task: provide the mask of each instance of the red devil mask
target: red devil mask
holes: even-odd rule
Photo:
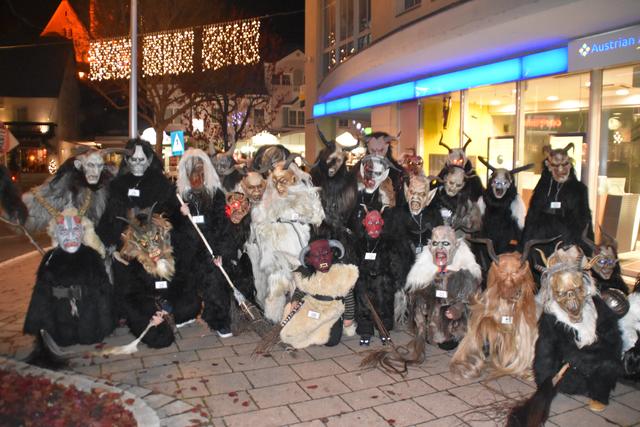
[[[381,235],[384,224],[381,212],[377,210],[368,211],[362,222],[365,229],[368,235],[373,239],[376,239]]]
[[[334,257],[332,249],[334,247],[340,250],[339,258],[342,258],[344,254],[344,247],[338,240],[321,240],[316,240],[312,242],[305,248],[303,250],[300,256],[301,265],[305,265],[309,264],[317,271],[324,273],[328,272],[333,262]]]

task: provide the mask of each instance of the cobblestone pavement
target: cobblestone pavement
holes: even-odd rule
[[[293,353],[277,350],[266,356],[252,357],[251,353],[259,337],[251,331],[222,341],[201,323],[194,323],[181,329],[176,343],[167,349],[153,350],[142,345],[135,355],[104,358],[79,358],[71,360],[71,369],[76,373],[116,385],[143,398],[148,405],[156,410],[162,425],[178,426],[200,424],[216,426],[278,426],[285,425],[308,426],[418,426],[503,425],[501,416],[518,399],[533,392],[533,383],[511,377],[495,379],[461,380],[453,377],[447,369],[451,354],[429,346],[427,360],[419,367],[411,368],[406,377],[391,375],[379,369],[361,369],[358,340],[350,337],[334,348],[315,347]],[[0,355],[21,360],[29,353],[33,339],[20,334],[40,256],[35,254],[21,259],[0,264]],[[589,411],[584,397],[560,395],[553,401],[549,425],[570,426],[640,425],[640,384],[619,383],[610,404],[600,415]],[[133,339],[126,328],[120,328],[106,340],[106,345],[120,345]],[[406,343],[410,338],[405,332],[395,332],[391,334],[396,344]],[[77,346],[78,351],[90,348]]]

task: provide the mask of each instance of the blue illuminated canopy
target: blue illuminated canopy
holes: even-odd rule
[[[326,115],[349,111],[449,92],[474,87],[520,80],[566,72],[568,65],[568,49],[564,47],[493,63],[435,76],[365,92],[321,103],[315,104],[313,108],[313,117],[319,117]]]

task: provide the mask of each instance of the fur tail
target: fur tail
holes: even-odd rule
[[[47,369],[56,370],[64,369],[68,367],[68,358],[63,355],[64,354],[57,345],[53,342],[57,351],[52,351],[46,343],[42,335],[37,335],[34,348],[24,361],[24,362]],[[51,339],[51,337],[43,330],[44,333]]]

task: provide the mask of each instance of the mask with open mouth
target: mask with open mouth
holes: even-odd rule
[[[413,215],[418,215],[431,201],[436,192],[430,193],[429,189],[430,179],[431,177],[426,177],[422,175],[412,175],[410,178],[409,185],[405,185],[404,192],[405,190],[405,198],[408,202],[409,210]]]
[[[360,167],[360,174],[365,187],[365,193],[373,193],[389,175],[389,169],[385,157],[369,155],[362,160]]]
[[[446,271],[446,268],[452,261],[458,246],[458,241],[457,241],[454,229],[448,226],[438,226],[433,229],[432,233],[432,237],[428,245],[432,255],[435,264],[439,269],[442,272]]]
[[[490,183],[493,194],[496,199],[502,199],[505,195],[510,187],[512,183],[511,177],[506,169],[498,169],[494,174],[491,179],[491,183]]]

